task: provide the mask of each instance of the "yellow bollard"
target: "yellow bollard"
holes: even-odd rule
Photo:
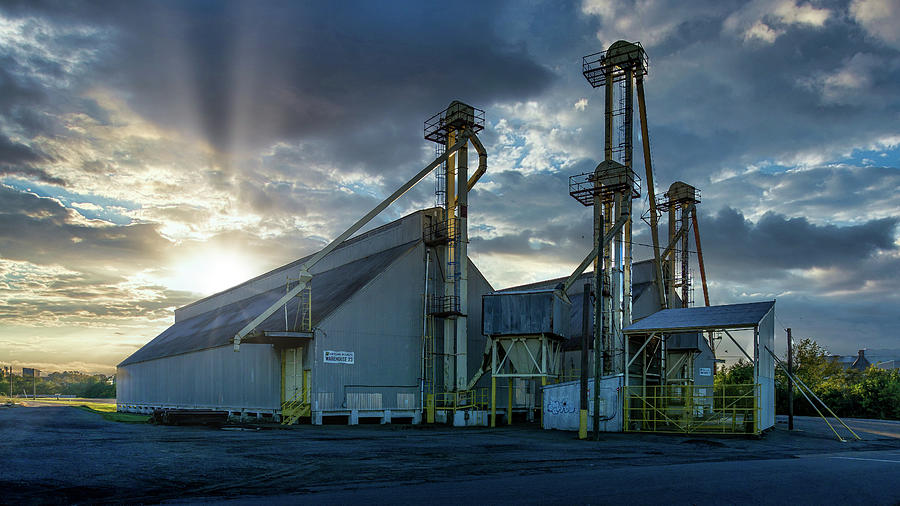
[[[513,400],[513,379],[509,377],[508,382],[508,401],[507,418],[508,426],[512,424]]]
[[[587,439],[587,428],[588,410],[581,409],[580,412],[579,426],[578,437],[580,439]]]
[[[427,394],[427,398],[426,413],[427,423],[431,423],[431,424],[435,423],[435,405],[434,394]]]
[[[544,392],[543,388],[547,383],[547,377],[542,375],[541,380],[542,388],[540,398],[541,402],[540,421],[540,426],[543,430],[544,426],[543,421],[544,417],[544,413],[543,402]]]
[[[492,376],[491,381],[491,418],[490,425],[493,429],[496,425],[496,377]]]

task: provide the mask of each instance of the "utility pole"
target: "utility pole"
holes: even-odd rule
[[[587,439],[588,394],[588,358],[589,338],[592,334],[590,324],[590,315],[591,308],[590,299],[591,283],[585,283],[583,290],[581,360],[579,431],[578,435],[579,439]],[[597,386],[595,383],[595,390]]]
[[[786,328],[787,336],[787,347],[788,355],[787,359],[788,381],[788,429],[793,431],[793,379],[792,381],[793,372],[792,334],[791,328]]]
[[[594,408],[592,419],[594,441],[599,441],[599,392],[604,365],[603,352],[603,315],[602,311],[603,295],[602,255],[598,254],[594,269],[595,285],[594,318],[594,388],[593,392]],[[600,216],[595,219],[595,234],[602,233],[604,226],[603,214],[597,211],[600,207],[599,203],[595,203],[595,216]],[[595,244],[599,244],[595,239]]]

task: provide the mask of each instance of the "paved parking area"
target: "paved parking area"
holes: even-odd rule
[[[95,502],[137,502],[246,500],[265,496],[284,501],[342,502],[340,494],[358,494],[354,500],[378,498],[376,489],[402,503],[428,499],[398,495],[415,491],[419,487],[453,491],[464,483],[498,484],[522,479],[519,488],[532,484],[539,495],[540,484],[551,485],[563,476],[588,487],[592,481],[582,476],[587,470],[599,476],[628,476],[629,470],[722,463],[741,466],[757,461],[831,455],[868,457],[866,452],[886,452],[900,455],[900,422],[856,420],[850,422],[865,441],[840,444],[821,420],[797,418],[797,431],[789,433],[780,419],[775,429],[761,438],[634,434],[603,434],[600,441],[578,441],[573,433],[541,430],[534,426],[516,426],[493,429],[422,426],[297,426],[287,429],[277,426],[245,430],[226,430],[198,427],[169,427],[109,422],[97,415],[71,407],[0,407],[0,489],[5,503],[21,501],[50,503]],[[819,466],[866,466],[875,462],[820,458]],[[556,502],[552,497],[529,494],[521,498],[525,502]],[[582,495],[560,496],[560,502],[576,500]],[[494,502],[512,501],[517,495],[500,496]],[[468,487],[469,492],[484,493],[483,489]],[[899,458],[894,472],[900,472]]]

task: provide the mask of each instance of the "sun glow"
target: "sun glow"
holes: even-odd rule
[[[239,252],[227,251],[206,251],[192,256],[179,262],[173,269],[173,275],[168,281],[167,285],[173,289],[188,291],[204,295],[208,295],[222,291],[248,280],[258,273],[254,267],[256,263],[252,258]]]

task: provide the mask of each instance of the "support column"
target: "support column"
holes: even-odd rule
[[[591,283],[585,283],[583,289],[582,314],[582,331],[581,354],[580,382],[579,429],[579,439],[587,439],[588,396],[588,358],[589,338],[591,328],[590,323],[590,301]]]
[[[645,170],[645,181],[650,210],[650,224],[655,263],[655,279],[659,295],[660,305],[662,309],[669,307],[666,302],[666,291],[664,286],[662,261],[660,255],[657,209],[649,139],[643,83],[643,75],[638,73],[635,84],[637,92]]]
[[[622,263],[623,231],[621,228],[615,235],[613,241],[610,255],[611,267],[609,271],[611,279],[610,286],[610,316],[612,343],[611,354],[612,352],[614,357],[620,348],[622,336],[620,331],[621,327],[622,293],[623,288],[621,279],[622,271]],[[615,218],[610,218],[608,223],[611,224],[619,220],[621,216],[623,198],[622,194],[617,194],[615,198],[614,208]]]
[[[445,218],[449,240],[448,245],[443,248],[445,253],[444,260],[444,291],[445,301],[451,301],[450,297],[454,296],[455,290],[456,224],[455,210],[456,206],[456,167],[457,153],[452,153],[448,158],[446,164],[445,193]],[[455,372],[455,322],[449,318],[444,318],[443,333],[443,355],[444,391],[456,391]],[[456,142],[456,130],[451,130],[448,134],[447,144],[448,148]]]
[[[508,387],[507,420],[507,424],[510,425],[512,424],[513,407],[513,384],[514,380],[511,376],[508,380]]]
[[[791,328],[786,328],[787,336],[787,352],[788,356],[787,360],[788,380],[788,429],[793,430],[794,421],[793,419],[794,415],[793,402],[793,369],[792,336],[792,332]]]
[[[457,187],[458,194],[457,203],[459,211],[457,221],[457,228],[459,236],[459,241],[457,245],[458,269],[459,277],[456,281],[456,289],[458,296],[460,314],[456,319],[456,390],[463,390],[468,383],[467,336],[467,315],[468,310],[467,301],[467,210],[468,152],[467,144],[458,150],[457,163],[458,182]]]
[[[615,336],[613,332],[613,306],[612,301],[615,296],[611,282],[613,274],[612,249],[612,240],[603,247],[603,279],[605,291],[603,301],[603,355],[606,361],[603,373],[617,374],[617,366],[613,355],[615,348]],[[604,237],[614,225],[613,206],[612,202],[603,202],[604,212]]]
[[[623,228],[624,245],[623,258],[623,274],[622,279],[623,289],[621,329],[631,324],[632,302],[632,222],[630,218]],[[632,84],[633,72],[630,68],[626,70],[625,91],[625,100],[624,129],[626,147],[625,152],[625,165],[629,171],[633,170],[633,89]],[[632,201],[631,189],[628,188],[623,196],[624,213],[631,217]]]
[[[684,233],[681,238],[681,281],[682,307],[689,307],[690,295],[689,272],[689,233]],[[683,226],[689,226],[689,213],[687,207],[679,206],[681,218],[680,224]]]
[[[673,246],[666,259],[666,281],[667,297],[669,301],[668,308],[684,307],[675,302],[677,295],[674,278],[675,270],[675,249],[673,241],[676,233],[676,205],[670,205],[669,210],[669,218],[668,222],[669,234],[669,244]]]
[[[497,374],[499,373],[498,364],[498,354],[497,349],[498,345],[497,340],[492,339],[491,342],[492,380],[491,405],[491,427],[496,427],[496,386]]]
[[[603,283],[602,266],[600,255],[595,259],[594,268],[595,279],[594,324],[594,389],[593,393],[594,407],[592,422],[594,440],[599,440],[599,389],[604,367],[603,347],[604,341],[603,330],[604,326],[602,309],[603,303]],[[595,245],[599,245],[602,240],[602,230],[605,228],[599,196],[594,196],[595,222]]]
[[[496,425],[496,377],[492,375],[491,382],[491,412],[490,425],[493,429]]]

